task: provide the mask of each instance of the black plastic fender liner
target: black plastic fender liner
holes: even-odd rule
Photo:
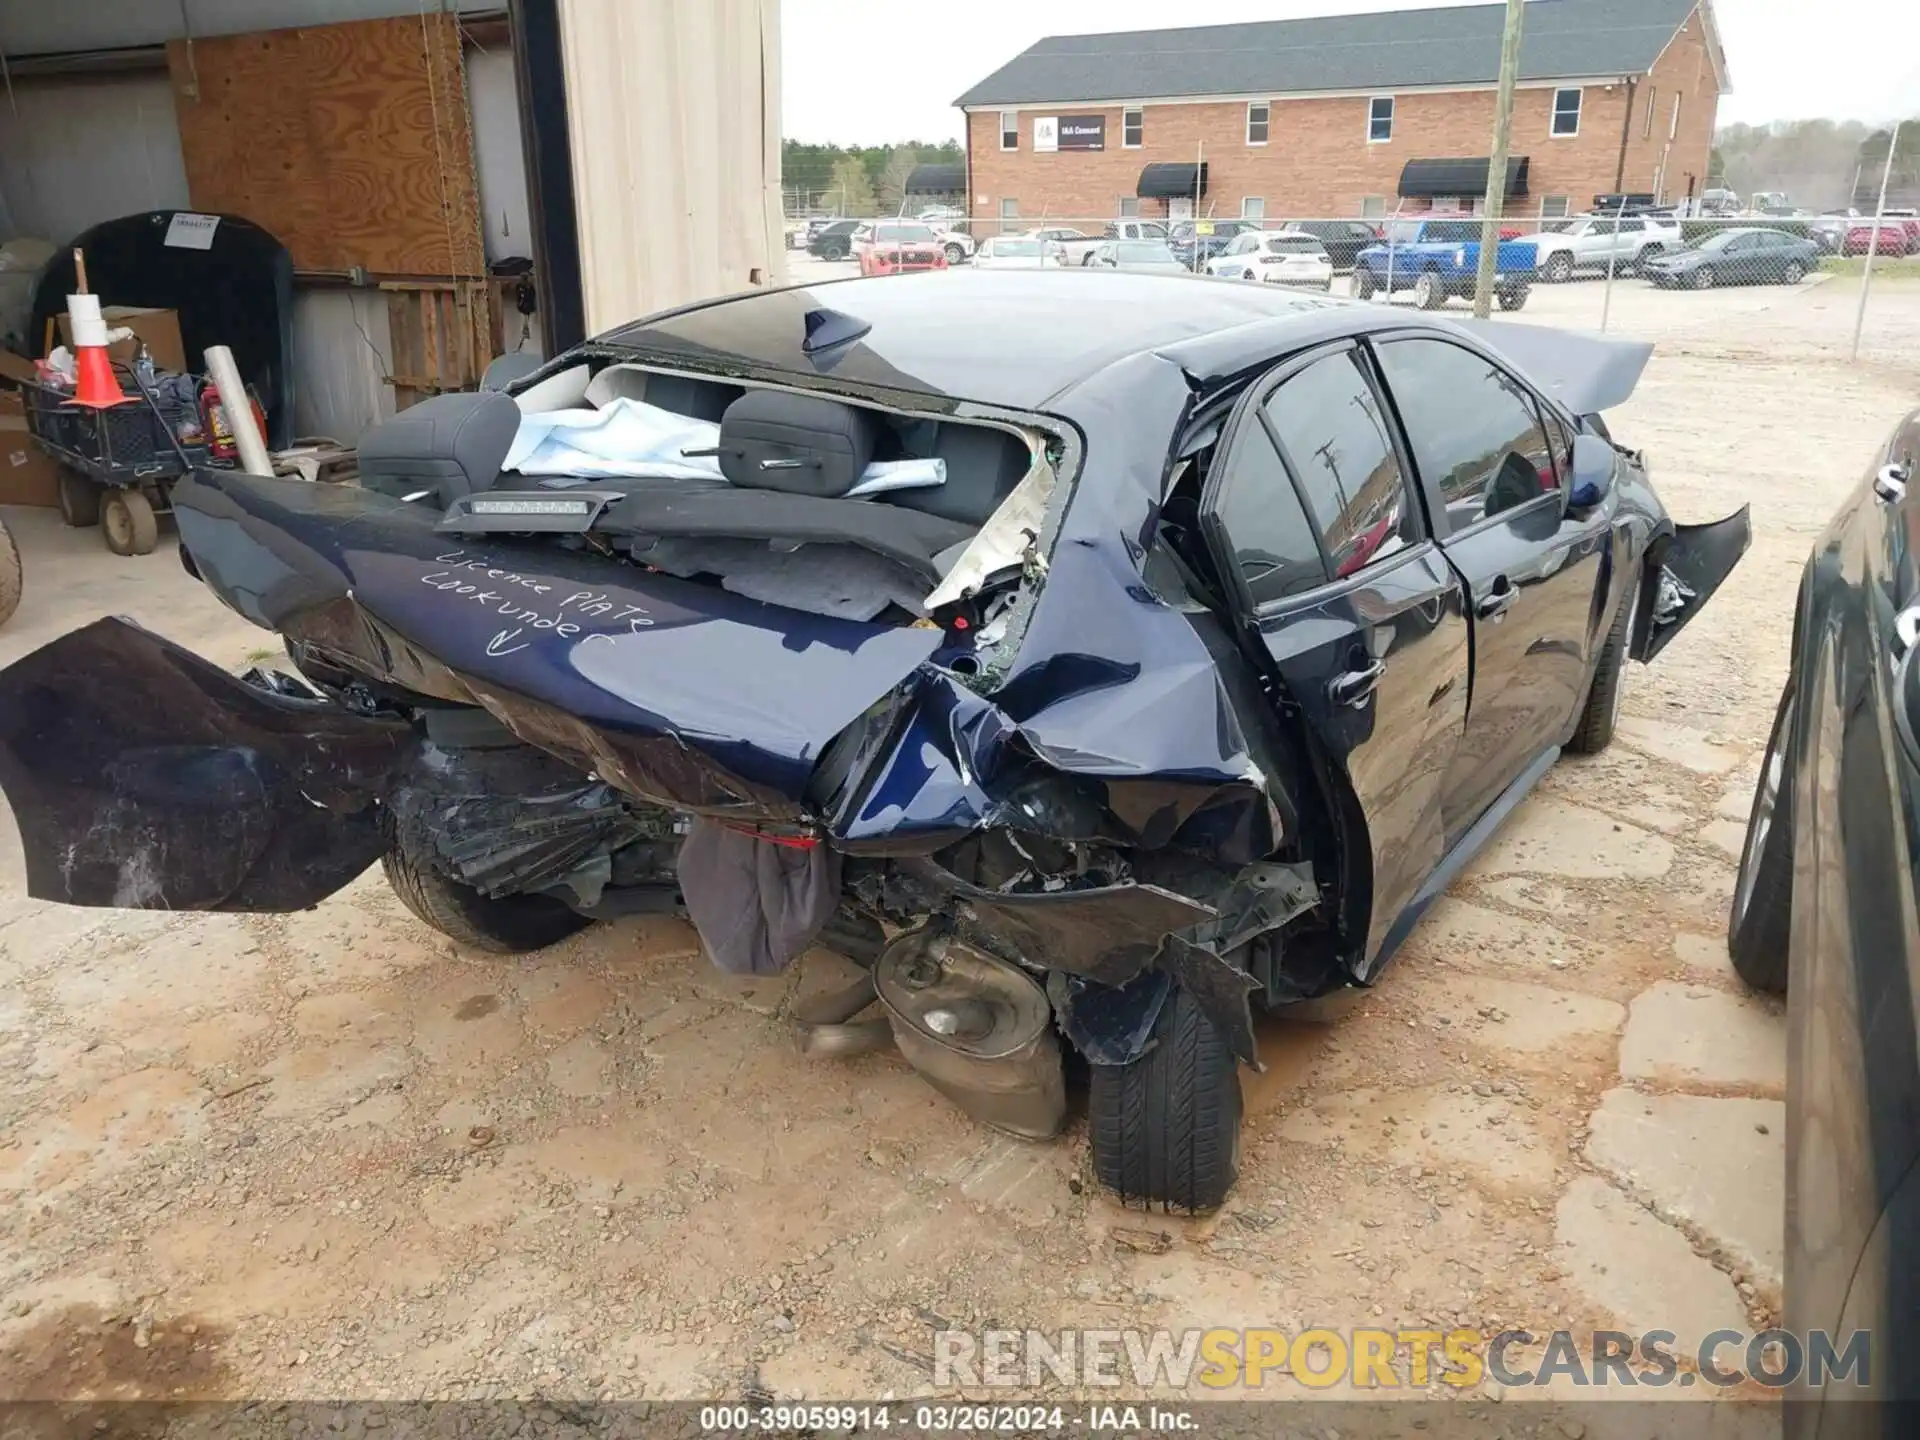
[[[1661,565],[1648,567],[1643,579],[1642,615],[1639,640],[1631,653],[1634,659],[1649,663],[1706,604],[1751,544],[1750,506],[1744,507],[1716,523],[1674,526],[1673,536],[1659,556]],[[1663,622],[1657,618],[1655,602],[1663,568],[1685,587],[1685,597],[1675,614]]]
[[[404,721],[354,714],[332,703],[270,693],[123,619],[105,618],[65,635],[0,671],[0,780],[20,830],[30,896],[67,904],[124,908],[282,912],[308,908],[344,886],[378,859],[386,845],[377,800],[412,741]]]

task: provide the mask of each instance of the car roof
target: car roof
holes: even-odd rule
[[[1052,397],[1130,356],[1252,325],[1299,319],[1304,329],[1339,301],[1202,277],[1075,269],[970,271],[838,280],[724,297],[640,320],[598,337],[597,344],[631,349],[657,361],[705,371],[799,375],[855,391],[866,385],[1025,410],[1043,409]],[[809,313],[825,308],[870,326],[860,338],[819,363],[802,351]],[[1352,307],[1357,315],[1379,307]]]

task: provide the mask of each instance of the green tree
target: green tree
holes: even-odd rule
[[[876,214],[877,203],[867,169],[859,155],[843,154],[833,165],[824,201],[825,206],[837,214],[849,217],[867,217]]]

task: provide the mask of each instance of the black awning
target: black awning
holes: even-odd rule
[[[1188,197],[1206,193],[1207,165],[1204,161],[1197,165],[1190,163],[1165,162],[1146,165],[1141,173],[1136,190],[1137,197],[1162,199]]]
[[[961,163],[924,163],[915,166],[908,176],[904,189],[906,194],[933,195],[963,194],[966,190],[966,165]]]
[[[1471,158],[1415,159],[1407,162],[1399,179],[1398,196],[1411,198],[1450,196],[1469,198],[1486,194],[1490,157]],[[1528,194],[1528,157],[1522,156],[1508,159],[1506,195],[1511,198]]]

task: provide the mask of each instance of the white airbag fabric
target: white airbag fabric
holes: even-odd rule
[[[531,476],[561,476],[584,480],[627,477],[723,479],[717,456],[684,453],[711,449],[719,444],[719,424],[679,414],[623,396],[598,409],[581,408],[522,414],[516,437],[501,468]],[[946,483],[946,464],[940,457],[871,463],[846,498],[858,498],[890,490],[933,487]]]

